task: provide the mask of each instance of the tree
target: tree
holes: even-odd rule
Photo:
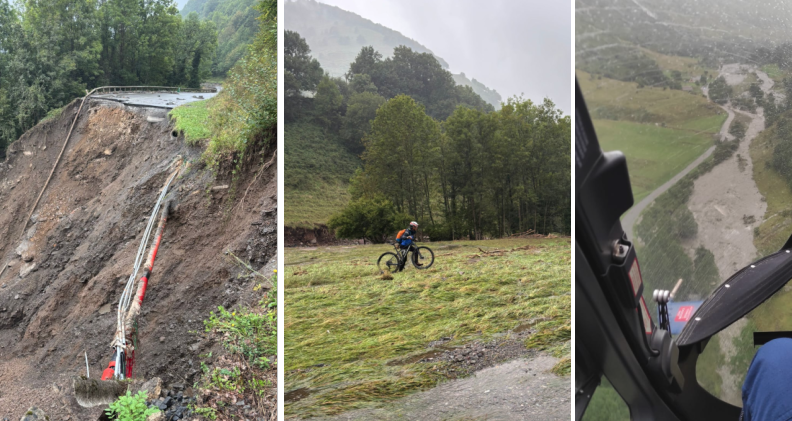
[[[322,79],[323,72],[319,63],[316,59],[310,56],[310,49],[304,38],[302,38],[297,32],[287,30],[284,34],[284,82],[285,94],[288,96],[300,96],[301,91],[314,91],[317,85]]]
[[[728,85],[724,77],[720,76],[709,84],[709,96],[711,100],[717,103],[722,105],[729,101],[732,95],[732,87]]]
[[[397,228],[397,223],[404,219],[394,211],[394,206],[390,201],[381,196],[376,196],[372,198],[361,198],[350,202],[342,211],[331,217],[328,223],[328,227],[334,230],[337,238],[356,239],[363,238],[373,243],[384,243],[387,239]]]
[[[171,84],[184,84],[193,88],[200,88],[200,82],[211,74],[211,69],[217,46],[217,34],[214,22],[210,21],[200,21],[197,13],[191,12],[181,25],[175,52],[176,56],[174,70],[171,79]]]
[[[347,148],[356,153],[361,153],[363,150],[363,143],[362,139],[370,132],[371,126],[371,122],[376,116],[377,109],[385,102],[385,98],[375,93],[369,92],[355,93],[348,99],[346,112],[342,120],[341,135],[345,139]]]
[[[284,94],[285,98],[284,107],[286,119],[293,120],[300,116],[303,110],[302,91],[314,91],[321,80],[323,75],[323,71],[318,61],[310,55],[310,49],[307,43],[297,32],[286,30],[284,34]]]
[[[344,99],[337,84],[326,75],[317,86],[314,98],[314,103],[317,121],[327,130],[337,132],[340,128],[344,103]]]
[[[365,150],[362,156],[364,163],[364,170],[361,176],[372,183],[373,193],[380,193],[392,200],[398,212],[404,212],[419,218],[428,217],[433,218],[431,203],[436,153],[434,145],[440,135],[439,124],[425,113],[424,107],[409,96],[399,95],[383,104],[376,112],[376,117],[371,124],[371,132],[364,138]]]

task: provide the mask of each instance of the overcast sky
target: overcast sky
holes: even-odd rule
[[[571,93],[572,52],[571,29],[571,1],[507,0],[375,0],[318,0],[352,12],[397,31],[419,42],[447,61],[453,73],[464,72],[469,79],[474,78],[500,93],[504,101],[509,97],[521,94],[536,102],[548,97],[569,116],[572,108]]]

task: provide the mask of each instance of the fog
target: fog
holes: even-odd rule
[[[572,112],[571,94],[572,52],[571,3],[566,1],[554,2],[499,0],[486,2],[472,1],[435,0],[430,2],[419,0],[319,0],[325,3],[339,7],[397,31],[419,42],[447,61],[453,73],[464,72],[469,79],[474,78],[500,93],[504,101],[509,97],[522,94],[537,103],[547,96],[568,115]]]

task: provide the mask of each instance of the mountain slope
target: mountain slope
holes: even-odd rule
[[[448,63],[419,42],[409,38],[398,32],[348,11],[313,0],[285,1],[285,25],[287,30],[298,32],[311,47],[313,57],[317,58],[323,68],[332,76],[341,76],[349,70],[349,65],[364,46],[371,46],[386,58],[392,56],[394,48],[401,45],[406,46],[417,52],[432,54],[445,70],[449,68]],[[500,107],[500,95],[477,81],[470,81],[462,74],[454,76],[458,84],[472,87],[474,91],[497,109]],[[212,1],[210,0],[191,0],[195,1]]]
[[[223,76],[247,51],[247,47],[252,41],[258,29],[258,23],[256,19],[260,13],[253,7],[257,4],[257,0],[189,0],[180,13],[185,17],[195,11],[200,19],[213,21],[217,27],[218,39],[216,57],[212,73],[216,76]]]

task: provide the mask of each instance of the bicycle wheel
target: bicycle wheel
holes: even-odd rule
[[[380,273],[384,273],[386,271],[393,273],[397,272],[399,259],[395,253],[391,252],[386,252],[381,255],[377,261],[377,265],[380,271]]]
[[[417,269],[427,269],[433,265],[434,261],[434,256],[433,252],[430,248],[423,246],[417,248],[413,251],[412,260],[413,266]]]

